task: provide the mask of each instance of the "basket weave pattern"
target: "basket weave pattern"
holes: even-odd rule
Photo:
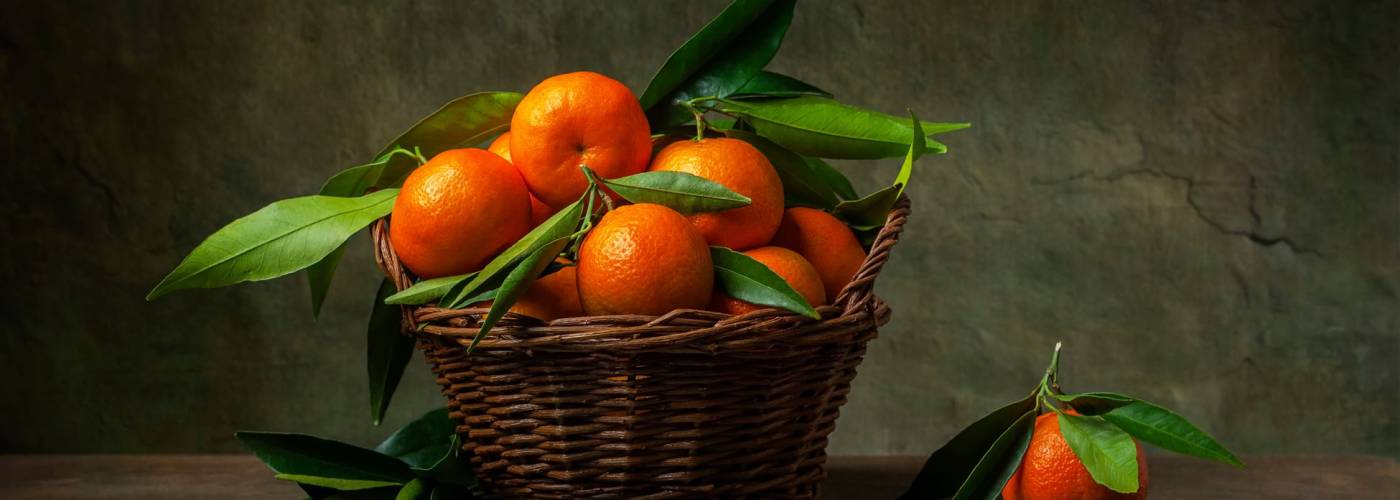
[[[824,476],[825,447],[868,342],[889,318],[890,309],[873,294],[873,285],[909,215],[909,201],[904,198],[891,212],[860,269],[833,305],[820,307],[821,321],[772,308],[740,316],[683,309],[659,317],[630,315],[566,318],[547,323],[508,313],[468,356],[466,350],[486,309],[446,309],[430,305],[403,308],[406,331],[415,335],[443,390],[476,474],[495,495],[508,498],[635,498],[752,497],[815,498]],[[377,264],[401,291],[412,284],[412,276],[399,262],[388,240],[386,218],[372,226]]]

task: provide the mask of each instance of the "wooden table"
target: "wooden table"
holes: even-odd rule
[[[273,479],[272,474],[251,455],[0,455],[0,499],[302,499],[296,486]],[[1250,466],[1242,470],[1183,457],[1158,455],[1150,456],[1151,499],[1227,499],[1260,498],[1279,499],[1400,499],[1400,461],[1372,456],[1255,456],[1244,459]],[[876,500],[896,498],[917,471],[923,460],[913,457],[832,457],[824,499]]]

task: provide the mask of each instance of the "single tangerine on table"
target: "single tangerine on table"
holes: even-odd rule
[[[830,213],[816,209],[800,207],[786,209],[783,219],[771,244],[795,251],[811,262],[821,276],[828,302],[834,303],[837,296],[859,269],[866,257],[865,251],[849,227]]]
[[[742,251],[766,245],[774,235],[783,216],[784,196],[781,181],[768,159],[758,150],[747,142],[730,138],[706,138],[699,140],[683,140],[670,144],[657,153],[650,166],[651,171],[671,171],[689,173],[718,183],[752,200],[751,205],[722,211],[693,214],[689,217],[710,244]]]
[[[498,156],[482,149],[457,149],[442,152],[412,172],[404,182],[394,205],[389,234],[392,245],[403,264],[420,277],[431,278],[466,273],[478,270],[494,255],[521,237],[529,228],[529,193],[515,168]]]
[[[781,277],[813,307],[825,305],[827,301],[821,278],[816,269],[804,258],[795,252],[781,247],[769,246],[748,251],[743,253],[766,266]],[[771,307],[746,302],[716,291],[713,296],[710,309],[736,315],[752,312]]]
[[[579,166],[585,165],[604,178],[616,178],[645,171],[651,152],[650,127],[636,97],[626,86],[615,80],[593,72],[575,72],[547,78],[529,91],[518,105],[512,117],[509,144],[510,155],[532,193],[544,203],[557,210],[577,200],[587,187],[587,181]]]
[[[653,204],[637,204],[620,207],[605,214],[585,237],[579,249],[577,275],[579,296],[585,313],[592,315],[635,314],[660,315],[675,309],[702,309],[708,304],[713,288],[713,268],[709,249],[704,239],[683,215],[667,207]]]
[[[1056,413],[1052,412],[1037,416],[1031,440],[1020,466],[1001,492],[1005,500],[1125,500],[1146,498],[1148,479],[1147,466],[1141,445],[1136,440],[1139,483],[1139,490],[1134,493],[1119,493],[1095,482],[1081,461],[1074,453],[1062,435]],[[1072,409],[1065,412],[1077,415]]]
[[[530,195],[530,223],[531,227],[537,226],[546,220],[557,211],[545,204],[541,201],[532,193]],[[506,160],[511,162],[510,143],[509,138],[511,132],[506,132],[499,136],[488,146],[488,150],[500,156]]]

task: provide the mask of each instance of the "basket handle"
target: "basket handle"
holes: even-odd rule
[[[892,248],[898,241],[911,210],[909,197],[902,195],[891,210],[871,247],[870,251],[851,280],[838,295],[833,305],[841,307],[845,316],[864,309],[874,312],[875,305],[874,284],[882,268],[888,260]]]

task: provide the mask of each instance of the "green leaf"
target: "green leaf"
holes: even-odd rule
[[[845,201],[838,204],[832,212],[836,216],[857,230],[868,230],[877,228],[883,225],[890,209],[897,201],[901,190],[899,186],[889,186],[857,200]]]
[[[148,294],[147,300],[152,300],[175,290],[193,288],[209,288],[278,277],[306,268],[331,253],[353,234],[391,211],[398,190],[390,189],[355,198],[312,196],[289,199],[275,202],[218,230],[198,246]]]
[[[469,304],[467,300],[502,280],[518,262],[554,240],[571,234],[578,228],[582,218],[583,205],[576,201],[558,212],[522,237],[488,263],[469,281],[465,281],[454,286],[438,302],[448,308],[459,308]]]
[[[413,475],[408,466],[397,459],[366,449],[309,435],[298,434],[240,431],[234,435],[275,473],[345,480],[376,481],[394,484],[402,484],[412,479]]]
[[[832,187],[837,196],[843,199],[855,199],[859,197],[857,193],[849,180],[846,176],[826,162],[818,158],[802,157],[812,171],[818,178],[822,179],[824,183]]]
[[[932,498],[946,498],[955,494],[963,484],[982,458],[993,446],[997,439],[1016,424],[1026,413],[1035,411],[1035,398],[1026,398],[998,409],[978,420],[960,432],[930,456],[907,491],[901,498],[909,500]]]
[[[416,469],[425,477],[433,478],[441,485],[447,484],[479,488],[480,484],[470,467],[470,463],[461,449],[460,435],[453,435],[449,440],[447,449],[443,456],[434,464],[427,469]]]
[[[721,97],[730,95],[745,85],[769,62],[777,51],[792,19],[795,0],[736,0],[673,53],[653,77],[639,100],[654,131],[687,121],[692,115],[681,102],[692,98],[711,96]]]
[[[413,338],[402,333],[402,313],[399,306],[384,304],[385,299],[395,292],[395,285],[386,278],[381,283],[373,303],[367,329],[367,367],[372,421],[375,426],[380,424],[395,390],[414,351],[415,343]]]
[[[398,485],[389,487],[350,491],[339,491],[331,490],[327,496],[319,497],[328,500],[393,500],[400,489]],[[302,485],[304,489],[307,485]]]
[[[430,303],[440,298],[455,285],[466,280],[473,278],[477,273],[470,273],[460,275],[448,276],[424,280],[418,282],[404,290],[391,295],[385,299],[384,303],[398,305],[418,305]]]
[[[913,165],[926,151],[925,146],[918,138],[923,136],[922,124],[910,109],[910,121],[911,141],[896,179],[892,185],[860,199],[840,202],[833,210],[833,214],[858,230],[867,230],[877,228],[883,225],[889,212],[900,198],[911,177]]]
[[[1036,412],[1032,410],[1023,414],[997,438],[982,456],[953,497],[954,500],[976,499],[991,500],[997,499],[1006,483],[1019,467],[1032,437]]]
[[[343,491],[350,491],[361,490],[391,486],[396,486],[403,483],[397,482],[333,478],[310,475],[292,474],[284,474],[280,473],[273,476],[277,479],[291,481],[307,485],[323,487]]]
[[[319,314],[329,291],[332,280],[339,263],[342,258],[347,245],[343,243],[329,254],[310,266],[306,270],[314,319],[319,318]]]
[[[720,107],[721,112],[742,117],[754,127],[759,134],[792,151],[805,156],[826,158],[873,159],[900,156],[909,150],[910,138],[914,131],[907,120],[895,116],[850,106],[823,97],[799,97],[788,99],[756,100],[721,100]],[[929,135],[965,128],[968,124],[949,124],[921,122],[924,134]],[[925,149],[939,153],[946,152],[946,146],[932,139],[925,139]]]
[[[412,151],[395,147],[383,152],[372,162],[346,169],[332,176],[322,187],[319,194],[327,196],[351,197],[359,196],[376,187],[394,187],[414,169],[419,165],[418,157]]]
[[[589,171],[588,175],[596,179],[622,197],[634,203],[652,203],[666,206],[686,215],[702,212],[719,211],[751,205],[751,199],[735,192],[716,182],[686,172],[662,171],[645,172],[615,179],[602,179]]]
[[[760,71],[729,97],[736,99],[749,98],[780,98],[806,96],[832,97],[831,94],[816,87],[789,76],[769,71]]]
[[[382,156],[397,148],[420,151],[423,156],[429,159],[446,150],[475,146],[508,129],[512,115],[523,95],[515,92],[478,92],[455,99],[421,120],[388,144],[377,156]],[[392,184],[379,183],[379,187],[385,187]],[[382,181],[403,181],[386,178]]]
[[[439,484],[433,491],[430,498],[432,500],[459,500],[480,498],[480,495],[474,494],[472,489],[456,485]]]
[[[421,478],[417,478],[404,485],[397,493],[395,500],[425,500],[429,498],[431,493],[431,489],[427,482]]]
[[[361,196],[378,184],[381,178],[401,179],[419,165],[417,158],[412,152],[396,147],[371,163],[350,168],[339,173],[328,180],[319,193],[324,196],[349,197]],[[347,246],[343,243],[332,252],[306,269],[312,302],[313,316],[317,318],[327,295],[335,272]]]
[[[781,308],[820,320],[820,316],[810,304],[781,277],[762,263],[742,253],[723,247],[711,246],[711,255],[715,271],[716,283],[724,293],[736,299],[756,304]]]
[[[486,317],[482,319],[480,329],[466,350],[469,355],[477,344],[527,290],[573,239],[573,234],[559,237],[536,248],[513,268],[497,290],[491,307]]]
[[[1081,416],[1059,413],[1057,417],[1061,433],[1068,444],[1096,482],[1112,490],[1122,493],[1133,493],[1139,490],[1137,452],[1137,447],[1131,436],[1119,428],[1096,416]]]
[[[1136,399],[1125,395],[1107,392],[1091,392],[1087,393],[1067,394],[1049,394],[1054,398],[1067,404],[1083,415],[1093,416],[1102,414],[1135,401]]]
[[[401,460],[414,469],[427,470],[440,461],[443,456],[452,450],[451,442],[456,430],[456,424],[451,418],[447,408],[440,408],[428,412],[417,419],[403,426],[376,447],[375,451]]]
[[[1144,401],[1137,400],[1131,403],[1113,409],[1103,414],[1102,418],[1141,440],[1167,450],[1242,467],[1245,465],[1235,456],[1212,438],[1185,419],[1165,409]]]
[[[747,142],[764,154],[778,174],[783,185],[786,206],[805,206],[830,209],[840,202],[835,190],[842,181],[849,187],[849,181],[836,172],[840,179],[833,179],[825,172],[818,171],[802,157],[754,133],[740,130],[727,130],[726,136]]]

